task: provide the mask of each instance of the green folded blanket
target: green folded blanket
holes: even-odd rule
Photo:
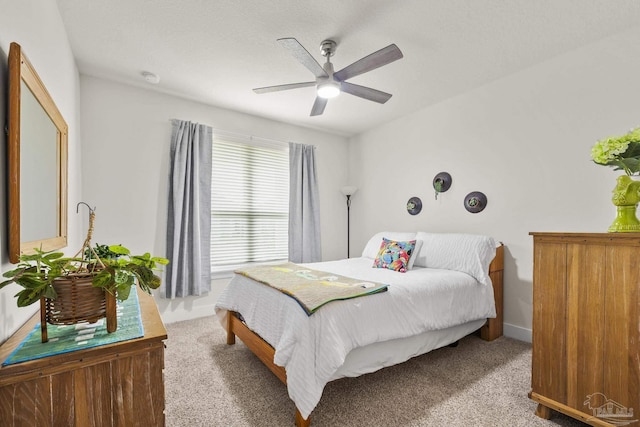
[[[387,291],[389,285],[359,280],[331,273],[314,270],[292,263],[287,263],[276,265],[266,265],[237,270],[234,272],[274,288],[295,299],[309,316],[316,312],[320,307],[332,301],[349,299]]]

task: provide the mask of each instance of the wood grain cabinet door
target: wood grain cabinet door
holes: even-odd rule
[[[606,246],[599,244],[567,244],[567,386],[567,405],[579,411],[592,414],[592,410],[584,404],[590,394],[603,391],[604,378],[603,371],[603,349],[605,318],[604,307],[606,292],[605,272],[606,264]]]
[[[604,376],[603,394],[615,404],[627,409],[633,409],[635,415],[634,419],[640,418],[640,297],[639,293],[640,285],[640,246],[628,246],[612,245],[607,247],[606,293],[603,305],[604,315],[604,358],[603,362]]]
[[[566,379],[567,373],[566,352],[567,348],[566,335],[566,264],[567,254],[566,243],[543,243],[537,242],[534,246],[533,297],[532,354],[532,391],[560,403],[566,401],[567,388]]]

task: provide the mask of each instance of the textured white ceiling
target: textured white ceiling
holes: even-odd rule
[[[318,1],[296,0],[57,0],[77,63],[81,73],[148,88],[213,105],[285,122],[346,135],[353,135],[564,53],[640,24],[640,0],[330,0]],[[314,80],[312,74],[275,41],[283,37],[294,37],[322,64],[319,43],[328,37],[339,43],[333,61],[336,71],[393,42],[403,51],[404,58],[348,81],[394,94],[388,102],[382,105],[345,94],[330,100],[322,116],[308,117],[316,93],[313,87],[258,95],[251,88]],[[140,75],[145,70],[159,74],[160,85],[150,86]]]

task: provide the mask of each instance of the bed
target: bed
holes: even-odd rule
[[[239,274],[235,275],[216,303],[216,314],[227,331],[227,344],[234,345],[236,336],[287,386],[289,395],[296,406],[295,422],[298,427],[310,426],[310,414],[319,401],[325,385],[330,381],[345,377],[354,377],[400,363],[435,349],[455,343],[466,335],[476,332],[485,340],[493,340],[502,335],[503,246],[487,236],[446,233],[414,233],[380,232],[371,238],[359,258],[300,265],[315,270],[389,285],[386,292],[328,303],[309,316],[296,300],[273,288]],[[404,273],[385,268],[372,268],[383,244],[389,240],[395,242],[415,241],[413,252]]]

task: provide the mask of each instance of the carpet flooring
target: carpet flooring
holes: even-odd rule
[[[586,425],[554,411],[551,420],[544,420],[534,415],[536,404],[526,397],[530,390],[531,344],[503,337],[493,342],[485,342],[472,335],[461,340],[458,347],[446,347],[412,359],[404,363],[356,378],[346,378],[331,382],[325,388],[322,399],[311,415],[311,427],[381,427],[466,426],[482,427],[549,426],[578,427]],[[234,346],[227,346],[225,332],[214,316],[167,325],[168,336],[165,359],[166,422],[168,427],[200,426],[265,427],[293,426],[295,407],[287,394],[286,387],[238,340]]]

